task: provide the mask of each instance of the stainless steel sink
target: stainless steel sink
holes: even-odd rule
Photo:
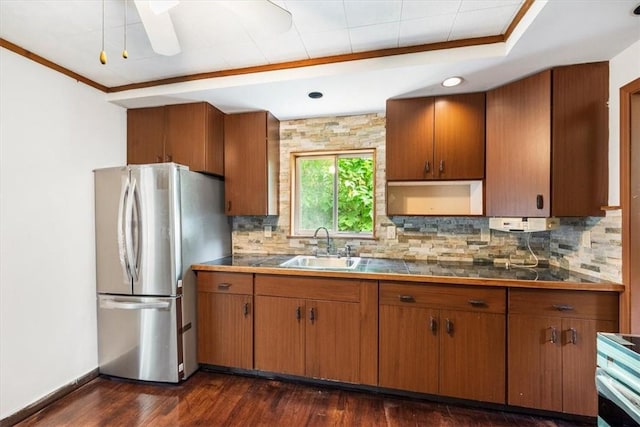
[[[358,257],[345,257],[341,258],[333,257],[320,257],[304,255],[299,255],[279,265],[282,267],[327,270],[354,270],[359,264],[362,258]]]

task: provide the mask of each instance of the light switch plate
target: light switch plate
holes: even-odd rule
[[[272,226],[270,225],[265,225],[264,228],[264,237],[267,238],[271,238],[272,236]]]

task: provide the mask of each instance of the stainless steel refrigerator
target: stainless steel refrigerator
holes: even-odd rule
[[[98,349],[100,374],[139,380],[175,383],[185,379],[197,369],[196,342],[196,292],[195,273],[189,268],[192,264],[226,256],[231,252],[231,234],[228,219],[224,213],[223,182],[216,178],[190,171],[185,167],[171,163],[147,165],[135,165],[95,170]]]

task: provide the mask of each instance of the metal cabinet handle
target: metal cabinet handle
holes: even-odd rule
[[[577,336],[577,331],[575,328],[571,328],[568,330],[569,334],[569,343],[572,344],[577,345],[577,341],[578,337]]]
[[[310,309],[309,318],[312,324],[315,320],[315,313],[314,308],[312,308]]]
[[[299,320],[301,319],[301,308],[299,305],[296,309],[296,319]]]
[[[442,173],[444,172],[444,160],[441,160],[439,164],[439,172]]]
[[[544,205],[544,201],[543,196],[542,194],[538,194],[536,197],[536,208],[539,209],[543,209]]]
[[[401,302],[415,302],[415,298],[411,295],[399,295],[399,298]]]
[[[471,306],[476,307],[486,307],[487,305],[487,303],[483,300],[469,299],[468,302]]]
[[[550,338],[551,337],[549,342],[554,343],[554,344],[557,343],[557,331],[556,327],[553,326],[549,328],[551,332],[550,334]]]
[[[431,332],[435,334],[437,331],[437,327],[438,327],[436,318],[432,316],[431,316],[429,325]]]
[[[574,309],[573,306],[566,304],[555,304],[554,303],[553,308],[559,311],[571,311]]]
[[[453,321],[449,320],[451,319],[446,319],[446,331],[448,335],[452,336],[454,331],[454,326]]]
[[[229,290],[231,286],[231,284],[229,283],[221,283],[217,285],[217,288],[220,290]]]
[[[427,161],[425,162],[424,173],[428,174],[429,172],[430,174],[430,161]]]
[[[249,303],[247,303],[249,302],[245,303],[243,309],[243,313],[245,317],[249,315]]]

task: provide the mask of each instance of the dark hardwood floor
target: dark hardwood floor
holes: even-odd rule
[[[25,420],[18,426],[275,426],[297,427],[301,426],[480,426],[563,427],[585,425],[564,421],[503,412],[474,409],[457,406],[307,385],[199,371],[181,385],[151,385],[99,377]]]

